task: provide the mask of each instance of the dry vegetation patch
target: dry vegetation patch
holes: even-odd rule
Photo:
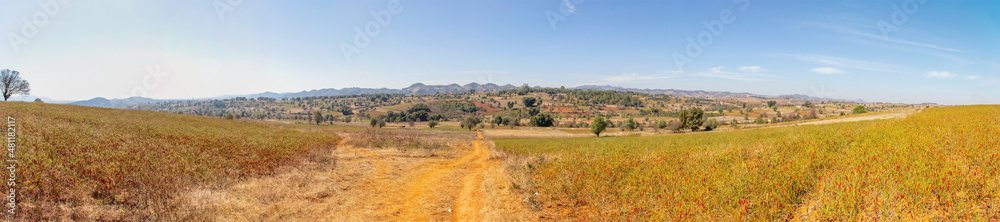
[[[950,220],[983,221],[1000,219],[1000,210],[996,209],[999,187],[996,179],[1000,172],[1000,106],[964,106],[933,108],[901,118],[723,132],[644,137],[529,139],[496,139],[497,148],[512,154],[530,157],[540,155],[558,155],[554,159],[533,164],[526,173],[537,191],[544,217],[573,220],[667,220],[671,221],[874,220],[935,221]]]
[[[0,115],[14,117],[17,124],[17,142],[20,146],[16,153],[18,161],[18,220],[186,220],[190,214],[182,209],[176,194],[195,186],[218,187],[239,179],[270,175],[279,167],[296,161],[311,151],[332,149],[339,139],[336,135],[301,131],[238,121],[156,112],[33,103],[3,102]]]

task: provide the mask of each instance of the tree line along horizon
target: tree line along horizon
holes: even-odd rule
[[[411,127],[417,122],[426,122],[431,129],[443,121],[456,120],[462,128],[484,127],[486,123],[495,126],[523,126],[545,127],[560,126],[578,128],[591,128],[597,136],[608,127],[616,127],[630,131],[647,127],[658,129],[668,129],[678,132],[683,129],[711,131],[721,125],[736,126],[741,123],[735,119],[722,123],[708,117],[725,116],[725,112],[739,111],[749,123],[756,124],[815,118],[817,110],[812,101],[807,100],[801,105],[811,110],[805,115],[795,114],[782,117],[775,100],[766,101],[766,105],[778,114],[769,121],[764,113],[751,122],[749,114],[757,107],[746,104],[726,104],[707,99],[611,90],[551,88],[533,88],[525,84],[521,88],[478,93],[473,90],[467,92],[414,95],[396,94],[373,94],[282,98],[281,102],[289,102],[295,105],[282,104],[280,108],[274,106],[266,107],[263,103],[278,103],[278,99],[264,97],[254,98],[238,97],[231,99],[203,101],[158,102],[154,104],[138,104],[126,108],[152,110],[236,119],[249,117],[253,119],[281,119],[304,120],[318,124],[325,122],[333,123],[342,121],[346,123],[368,119],[371,127],[384,127],[387,122],[397,123],[408,122]],[[14,94],[30,95],[30,84],[21,78],[19,71],[0,70],[0,88],[6,101]],[[557,120],[571,118],[553,110],[559,107],[571,107],[580,114],[572,115],[573,122],[559,124]],[[645,123],[634,120],[636,115],[618,110],[603,110],[607,106],[638,110],[638,116],[645,117]],[[406,105],[413,103],[405,110],[380,113],[375,110],[382,107]],[[291,108],[310,110],[318,107],[317,111],[284,115]],[[870,108],[858,104],[851,113],[867,113]],[[665,106],[667,102],[684,104],[679,111]],[[678,120],[659,120],[649,121],[649,117],[674,117]],[[546,94],[551,102],[546,110],[542,105]],[[625,119],[617,122],[610,120],[617,116]],[[707,112],[701,107],[718,112]],[[578,122],[578,117],[588,120]],[[508,99],[520,96],[520,100]],[[522,107],[515,108],[519,101]],[[843,109],[845,104],[838,104]]]

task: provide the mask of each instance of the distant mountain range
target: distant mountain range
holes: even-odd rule
[[[816,97],[798,94],[774,96],[761,95],[749,93],[739,93],[716,91],[688,90],[664,89],[646,89],[628,88],[606,85],[602,86],[592,85],[582,85],[574,88],[577,89],[610,90],[635,92],[653,94],[662,94],[683,97],[706,98],[746,97],[770,98],[781,99],[797,99],[815,101],[845,101],[861,103],[866,103],[865,101],[860,99],[854,101],[841,99],[825,98]]]
[[[477,92],[498,91],[520,88],[510,84],[503,85],[470,83],[465,85],[452,84],[448,85],[427,85],[420,83],[416,83],[408,87],[400,89],[375,88],[359,88],[355,87],[339,89],[328,88],[291,93],[279,93],[269,92],[247,95],[226,96],[214,98],[194,99],[195,100],[227,99],[236,97],[257,98],[261,97],[274,98],[288,98],[322,96],[373,94],[381,93],[390,94],[404,94],[408,95],[423,94],[469,92],[471,89]],[[606,85],[602,86],[592,85],[577,86],[573,89],[610,90],[635,92],[653,94],[661,94],[684,97],[704,98],[749,97],[784,99],[798,99],[816,101],[850,101],[841,99],[821,98],[797,94],[777,96],[767,96],[749,93],[739,93],[715,91],[689,90],[663,89],[644,89],[628,88]],[[120,108],[132,105],[186,100],[162,100],[139,97],[135,97],[124,99],[108,99],[99,97],[93,99],[68,103],[74,105],[115,108]],[[853,102],[865,103],[862,99]]]
[[[490,83],[486,84],[471,83],[463,86],[458,84],[442,85],[427,85],[420,83],[416,83],[408,87],[400,89],[395,89],[381,88],[377,89],[352,87],[352,88],[335,89],[331,88],[306,91],[295,93],[280,93],[267,92],[259,94],[247,95],[241,97],[255,98],[260,97],[279,98],[292,98],[301,97],[324,96],[349,95],[372,94],[382,93],[389,94],[404,94],[408,95],[419,94],[449,93],[468,92],[473,89],[477,92],[494,91],[499,91],[511,89],[515,89],[518,87],[508,84],[502,86]]]
[[[95,107],[118,108],[139,104],[147,104],[160,102],[179,101],[177,100],[160,100],[141,97],[134,97],[123,99],[112,99],[110,100],[102,97],[99,97],[88,100],[69,103],[67,103],[71,105],[88,106]]]

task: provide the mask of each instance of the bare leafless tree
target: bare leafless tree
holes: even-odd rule
[[[13,94],[29,95],[30,91],[30,86],[28,82],[20,78],[18,71],[8,70],[10,69],[0,70],[0,93],[1,91],[5,101],[7,101]]]

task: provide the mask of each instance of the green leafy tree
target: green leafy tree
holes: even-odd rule
[[[776,105],[776,101],[772,101],[774,100],[771,101],[767,101],[768,108],[769,107],[774,107]]]
[[[537,99],[533,97],[526,97],[522,99],[522,101],[526,108],[527,107],[533,107],[536,105]]]
[[[382,128],[386,126],[386,124],[385,120],[379,119],[378,121],[377,119],[377,124],[378,128]]]
[[[369,123],[372,128],[375,128],[376,127],[378,123],[378,119],[374,119],[374,118],[370,120]]]
[[[853,109],[853,113],[856,114],[867,113],[868,111],[864,106],[860,105]]]
[[[428,124],[429,128],[433,128],[438,125],[438,122],[436,120],[432,120],[428,122]]]
[[[313,120],[318,126],[324,119],[324,117],[321,112],[317,111],[313,113]]]
[[[533,126],[542,127],[551,127],[553,124],[554,120],[549,114],[545,114],[544,113],[540,114],[536,115],[538,116],[531,117],[530,121]]]
[[[498,115],[493,118],[492,123],[496,125],[504,125],[504,119],[500,116]]]
[[[602,132],[607,128],[608,124],[604,118],[599,116],[595,118],[590,126],[590,131],[596,135],[598,138]]]
[[[686,128],[687,125],[688,127],[688,122],[690,118],[691,114],[689,110],[685,109],[679,113],[679,121],[681,128],[680,126],[681,129]]]
[[[540,109],[536,107],[532,107],[527,109],[528,115],[533,117],[534,116],[538,115],[540,113]]]
[[[662,120],[658,120],[656,123],[657,128],[662,129],[666,128],[667,126],[667,125],[666,121]]]
[[[353,114],[353,109],[352,111],[351,107],[345,106],[338,106],[334,108],[335,111],[340,112],[344,115],[349,115]]]
[[[687,121],[685,124],[686,128],[689,128],[693,130],[691,131],[697,131],[704,123],[704,111],[697,107],[695,107],[690,109],[689,114],[687,117]]]

